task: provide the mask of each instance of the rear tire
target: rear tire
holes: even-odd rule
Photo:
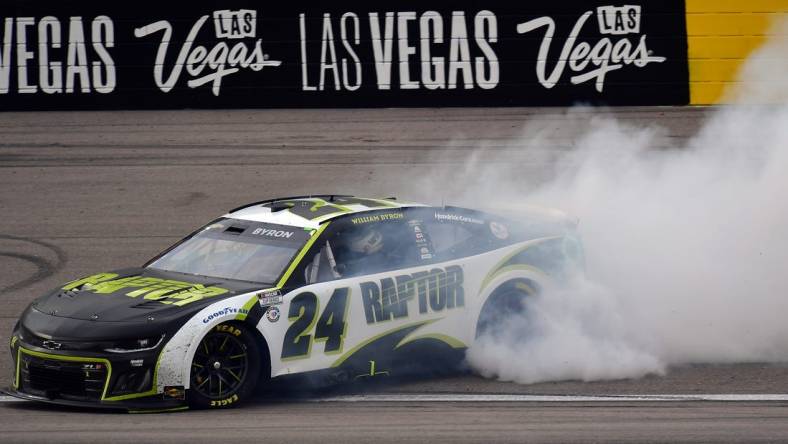
[[[538,293],[538,287],[533,282],[524,280],[517,280],[508,282],[499,287],[488,299],[485,303],[480,313],[477,323],[476,334],[476,338],[490,335],[494,337],[499,335],[506,326],[506,322],[513,317],[522,316],[525,311],[525,303],[526,299]]]
[[[260,378],[261,354],[252,331],[240,324],[228,323],[217,325],[203,337],[196,351],[191,364],[190,381],[190,388],[187,394],[189,405],[194,408],[226,408],[233,407],[250,399]]]

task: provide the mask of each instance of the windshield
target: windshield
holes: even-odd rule
[[[294,257],[310,237],[310,232],[298,227],[286,226],[232,219],[224,219],[208,226],[176,246],[148,265],[149,268],[220,278],[272,284],[281,276]]]

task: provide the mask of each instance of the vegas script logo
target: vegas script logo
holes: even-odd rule
[[[205,14],[195,22],[184,41],[169,71],[169,75],[165,76],[167,55],[173,32],[172,26],[169,21],[163,20],[135,29],[134,34],[138,39],[163,31],[156,55],[154,70],[154,78],[157,85],[163,92],[169,92],[177,83],[184,70],[192,78],[186,83],[191,89],[207,84],[212,84],[212,94],[219,96],[223,77],[245,70],[260,71],[266,66],[275,67],[281,65],[281,61],[269,60],[267,55],[263,53],[261,39],[257,38],[252,44],[248,39],[256,39],[257,11],[243,9],[238,11],[222,10],[213,12],[214,36],[220,41],[210,49],[204,46],[196,44],[198,35],[210,16]]]
[[[587,11],[578,19],[564,44],[552,70],[547,74],[548,55],[554,38],[556,27],[555,21],[550,17],[542,17],[517,25],[517,33],[524,34],[546,26],[545,34],[540,46],[536,68],[538,80],[548,90],[558,84],[567,66],[573,74],[570,78],[570,82],[575,85],[594,80],[596,91],[603,92],[607,73],[621,69],[628,64],[642,69],[651,63],[663,63],[666,57],[653,56],[646,43],[646,34],[640,35],[640,40],[632,41],[626,36],[640,34],[641,6],[627,5],[621,7],[605,6],[596,8],[597,21],[600,34],[605,36],[593,45],[585,41],[578,42],[581,32],[594,11]],[[612,36],[621,36],[614,42]]]

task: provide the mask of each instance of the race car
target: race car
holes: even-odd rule
[[[522,307],[523,301],[582,266],[582,246],[576,234],[576,223],[570,219],[533,211],[515,220],[464,208],[403,203],[393,198],[378,199],[336,195],[313,195],[266,200],[236,208],[189,235],[140,267],[99,273],[71,281],[33,302],[24,311],[9,340],[15,370],[7,393],[25,399],[64,404],[144,410],[233,407],[254,396],[255,390],[274,379],[303,376],[329,384],[378,377],[435,366],[451,367],[461,362],[468,346]]]

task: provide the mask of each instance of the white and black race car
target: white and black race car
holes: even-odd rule
[[[167,410],[194,407],[231,407],[249,398],[260,384],[297,374],[330,381],[349,381],[427,366],[453,366],[462,360],[466,347],[521,304],[523,297],[537,292],[582,262],[582,252],[573,221],[536,214],[514,221],[463,208],[400,203],[395,200],[322,195],[276,199],[253,203],[233,210],[180,241],[141,267],[97,274],[72,281],[33,302],[22,315],[11,336],[10,346],[14,364],[13,384],[7,392],[21,398],[65,404]]]

